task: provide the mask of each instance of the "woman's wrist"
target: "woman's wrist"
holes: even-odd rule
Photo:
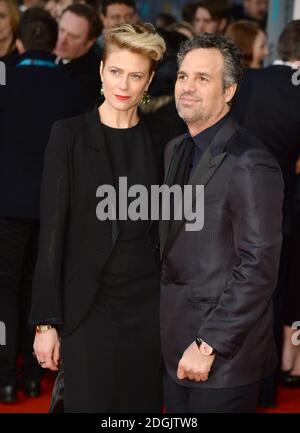
[[[48,325],[37,325],[35,329],[36,333],[39,334],[43,333],[55,327],[52,325],[46,324]]]

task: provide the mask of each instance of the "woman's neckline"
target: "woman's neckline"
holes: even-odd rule
[[[101,122],[101,126],[110,130],[119,131],[127,131],[132,130],[136,128],[140,125],[140,119],[136,124],[127,128],[119,128],[110,126],[105,124]]]

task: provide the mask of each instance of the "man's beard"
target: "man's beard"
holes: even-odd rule
[[[175,101],[176,103],[176,107],[178,114],[186,123],[205,122],[210,119],[211,116],[202,108],[204,107],[199,107],[191,109],[185,109],[185,107],[181,107],[181,105],[180,101]]]

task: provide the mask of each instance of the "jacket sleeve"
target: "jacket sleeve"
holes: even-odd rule
[[[207,318],[199,330],[198,335],[218,352],[228,358],[233,358],[238,352],[247,336],[269,305],[277,280],[281,247],[281,233],[283,190],[283,182],[280,169],[273,157],[263,149],[251,149],[239,157],[231,178],[227,195],[227,203],[233,231],[235,253],[238,259],[234,267],[228,283],[216,307]]]
[[[44,159],[44,165],[41,188],[40,223],[39,246],[37,262],[34,276],[31,309],[29,319],[29,323],[33,325],[40,324],[50,324],[59,325],[63,324],[63,320],[61,300],[61,275],[64,241],[68,216],[69,204],[69,187],[68,170],[67,139],[68,137],[67,130],[63,125],[63,121],[55,123],[52,128]]]

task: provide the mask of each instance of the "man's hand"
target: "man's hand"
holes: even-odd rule
[[[60,354],[60,343],[59,339],[58,334],[55,328],[53,328],[41,333],[36,333],[33,347],[38,361],[43,368],[48,368],[54,371],[58,371],[58,366]]]
[[[193,342],[185,351],[178,365],[177,375],[178,379],[182,379],[187,378],[198,382],[207,380],[210,370],[215,358],[215,355],[203,355],[200,351],[196,343],[197,342]]]

